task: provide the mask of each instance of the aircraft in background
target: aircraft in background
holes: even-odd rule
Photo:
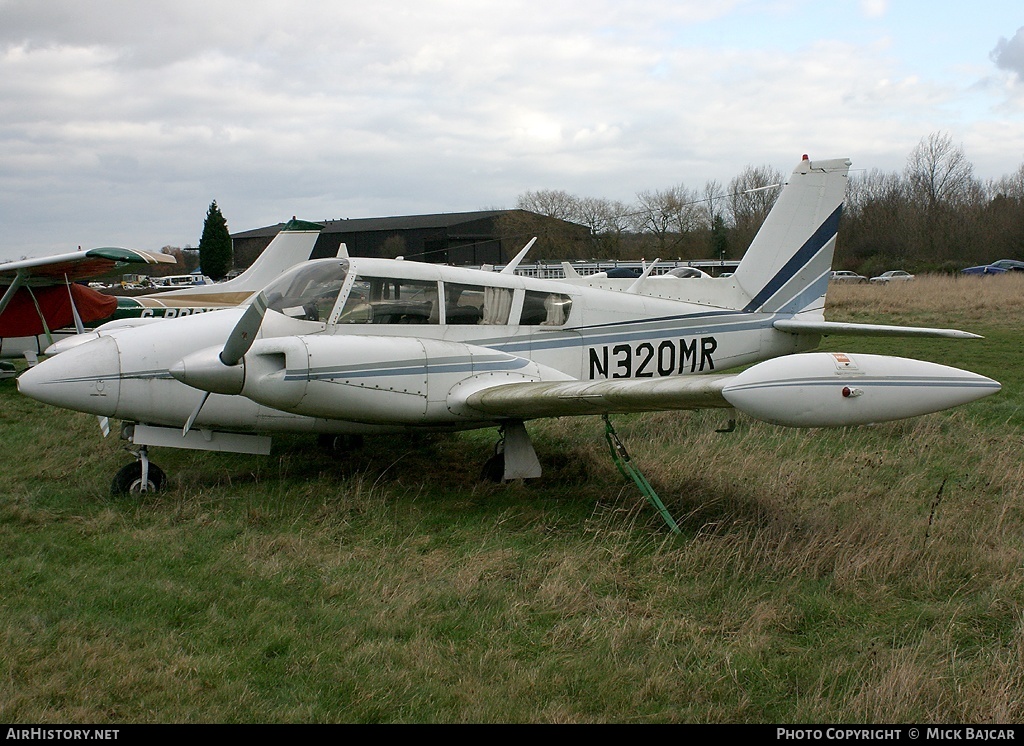
[[[54,332],[65,327],[78,327],[110,317],[117,307],[117,300],[84,285],[80,281],[109,275],[131,264],[149,265],[175,263],[175,258],[166,254],[115,247],[103,247],[0,263],[0,286],[5,286],[0,301],[0,357],[19,357],[30,351],[36,355],[54,341]]]
[[[103,316],[92,315],[87,321],[95,322],[95,328],[91,330],[66,331],[59,339],[45,338],[38,340],[26,339],[21,343],[50,354],[55,354],[68,347],[80,344],[113,329],[144,325],[156,320],[184,316],[236,306],[244,302],[270,282],[296,264],[309,260],[322,225],[292,218],[281,230],[248,269],[233,279],[218,283],[198,285],[133,297],[96,294],[107,300]],[[343,243],[338,255],[347,255]],[[10,348],[12,352],[19,347],[12,342]]]
[[[114,492],[158,491],[166,481],[163,471],[149,460],[149,446],[268,454],[275,432],[343,435],[500,427],[501,440],[487,471],[502,479],[535,478],[542,472],[525,423],[536,418],[702,408],[731,408],[761,420],[792,427],[849,426],[911,417],[970,402],[1000,391],[1000,384],[984,376],[933,363],[885,356],[812,351],[824,335],[897,335],[978,338],[959,330],[825,322],[824,305],[850,161],[811,161],[805,156],[795,169],[732,277],[652,279],[654,262],[637,278],[571,276],[564,279],[531,278],[514,274],[532,242],[499,272],[389,259],[342,257],[303,262],[276,278],[243,307],[136,328],[115,329],[51,357],[19,375],[20,393],[51,405],[124,421],[120,432],[136,449],[137,460],[120,471],[112,484]],[[750,365],[740,373],[721,372]]]
[[[296,264],[308,261],[323,225],[293,218],[285,224],[281,230],[248,269],[233,279],[217,283],[198,285],[136,297],[118,297],[118,308],[111,321],[126,319],[171,318],[239,305]],[[338,256],[347,256],[346,247],[342,244]]]

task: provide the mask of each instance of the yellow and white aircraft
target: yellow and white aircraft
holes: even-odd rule
[[[955,330],[825,322],[823,308],[849,167],[848,159],[813,161],[803,157],[732,277],[652,279],[651,266],[637,279],[570,277],[560,280],[518,276],[514,272],[530,245],[500,272],[387,259],[337,257],[300,263],[269,284],[244,307],[103,333],[47,359],[21,374],[17,384],[21,393],[51,405],[123,420],[122,435],[136,447],[138,458],[119,473],[112,488],[122,492],[160,489],[166,477],[148,458],[148,447],[161,446],[268,454],[273,433],[360,434],[500,427],[504,435],[498,474],[505,479],[538,477],[542,471],[524,423],[537,418],[712,407],[732,408],[761,420],[794,427],[846,426],[911,417],[966,403],[999,391],[1000,384],[984,376],[929,362],[873,355],[813,352],[823,335],[860,334],[977,337]]]

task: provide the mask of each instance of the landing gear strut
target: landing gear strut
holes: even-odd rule
[[[117,472],[111,486],[111,493],[115,495],[140,495],[145,493],[161,491],[166,483],[166,475],[160,468],[148,460],[148,454],[146,446],[141,446],[137,452],[133,452],[137,458],[135,462],[128,464]]]

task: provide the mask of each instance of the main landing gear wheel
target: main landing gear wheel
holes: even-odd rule
[[[143,465],[140,460],[127,465],[118,471],[113,480],[111,487],[112,495],[140,495],[146,492],[160,492],[166,483],[166,475],[159,467],[152,463],[148,463],[148,477],[144,490],[143,486],[142,469]]]
[[[504,483],[505,459],[505,454],[501,451],[491,456],[485,463],[481,472],[481,481],[496,483]]]
[[[485,482],[497,483],[499,484],[504,482],[505,464],[505,457],[504,448],[505,442],[504,427],[499,428],[499,438],[494,448],[494,453],[485,463],[482,469],[480,479]]]

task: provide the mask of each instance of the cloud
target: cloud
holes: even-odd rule
[[[884,17],[888,9],[889,0],[861,0],[860,4],[863,13],[866,17],[874,19]]]
[[[207,206],[215,198],[235,231],[271,224],[295,215],[312,220],[510,207],[524,190],[561,189],[580,195],[631,201],[639,191],[728,180],[749,165],[768,164],[787,171],[804,151],[815,157],[851,156],[856,164],[896,169],[923,135],[950,127],[948,111],[961,112],[958,85],[926,70],[907,69],[888,22],[897,10],[884,0],[826,8],[798,0],[767,4],[694,0],[648,0],[643,4],[598,0],[589,5],[550,3],[541,14],[530,1],[415,3],[381,0],[369,12],[351,3],[305,0],[284,4],[267,0],[94,0],[0,0],[0,228],[20,251],[117,242],[148,248],[197,242]],[[974,138],[994,152],[1006,146]],[[1020,49],[1020,34],[1004,46]],[[860,21],[871,33],[854,32]]]
[[[1001,38],[991,53],[991,58],[999,68],[1016,74],[1019,78],[1024,79],[1024,27],[1020,27],[1011,39]]]

